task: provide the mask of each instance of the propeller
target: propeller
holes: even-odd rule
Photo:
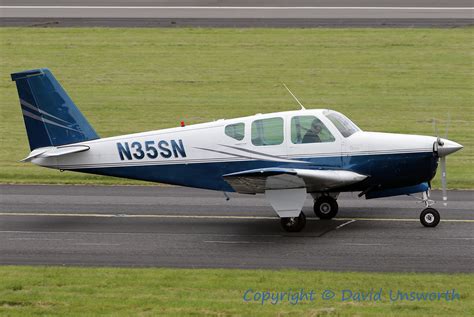
[[[446,169],[446,156],[442,156],[440,160],[441,169],[442,175],[441,173],[442,192],[444,204],[444,206],[447,206],[447,188]]]
[[[444,206],[447,206],[447,184],[446,161],[446,156],[453,152],[450,147],[446,148],[445,143],[439,136],[436,121],[436,119],[433,119],[433,124],[437,139],[433,145],[433,150],[436,155],[440,158],[441,178],[442,190],[442,195],[444,203],[443,202]],[[450,113],[448,113],[448,118],[445,131],[445,139],[447,140],[450,122],[451,118],[450,117]]]

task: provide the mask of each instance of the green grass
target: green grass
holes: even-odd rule
[[[188,269],[148,269],[37,267],[1,266],[0,271],[0,316],[80,316],[110,315],[117,316],[258,316],[472,316],[474,312],[474,274],[462,274],[360,273],[346,273],[288,270],[270,271],[258,270]],[[303,289],[307,292],[315,290],[314,301],[305,300],[293,305],[286,301],[273,305],[269,303],[245,302],[243,298],[244,292],[250,288],[255,291],[279,292]],[[460,298],[453,301],[415,301],[391,302],[388,296],[389,290],[428,292],[442,292],[453,289],[460,294]],[[341,291],[347,289],[357,292],[366,292],[372,289],[382,289],[382,301],[341,301]],[[329,288],[337,294],[334,299],[322,301],[320,293]]]
[[[0,117],[1,121],[0,182],[17,183],[58,183],[133,184],[139,182],[55,171],[19,163],[29,152],[15,87],[8,77],[11,72],[40,67],[49,67],[102,137],[176,126],[182,120],[191,123],[299,108],[281,85],[284,81],[308,108],[331,108],[345,113],[365,130],[434,135],[432,119],[436,118],[442,135],[448,114],[452,117],[448,137],[466,146],[463,150],[448,158],[448,184],[450,188],[474,188],[474,155],[473,110],[474,92],[473,59],[474,45],[473,28],[442,29],[180,29],[0,28]],[[439,186],[438,178],[433,185]]]

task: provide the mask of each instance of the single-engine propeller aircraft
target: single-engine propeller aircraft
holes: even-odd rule
[[[16,82],[31,152],[23,161],[55,169],[127,178],[243,194],[263,194],[279,216],[284,230],[294,232],[302,230],[306,221],[302,208],[309,192],[314,200],[314,212],[320,219],[332,219],[338,212],[337,198],[340,192],[358,192],[367,199],[421,193],[426,208],[421,212],[420,221],[425,227],[435,227],[440,220],[439,212],[431,207],[434,202],[429,198],[430,182],[435,175],[440,159],[442,172],[443,199],[446,200],[445,157],[463,147],[458,143],[437,137],[413,135],[369,132],[363,131],[340,112],[322,109],[293,111],[264,114],[134,134],[105,138],[100,138],[48,69],[35,69],[12,74],[11,79]]]

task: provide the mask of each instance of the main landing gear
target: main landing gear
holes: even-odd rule
[[[325,196],[320,196],[316,199],[314,203],[314,207],[313,207],[315,215],[321,219],[331,219],[336,216],[336,215],[338,211],[338,205],[336,199],[331,196],[327,195],[329,196],[323,195]]]
[[[427,207],[421,212],[420,217],[420,221],[423,226],[428,227],[436,227],[440,221],[440,216],[439,212],[435,209],[431,207],[434,203],[434,201],[429,199],[429,192],[427,191],[423,193],[422,201],[425,205]]]
[[[281,220],[281,225],[284,230],[288,232],[298,232],[302,230],[305,226],[306,222],[306,218],[305,213],[301,212],[298,217],[282,217]]]
[[[314,214],[321,219],[331,219],[337,215],[338,209],[338,205],[336,200],[338,195],[336,194],[318,194],[313,196],[314,200]],[[299,216],[295,217],[281,217],[281,225],[284,230],[288,232],[298,232],[302,230],[305,226],[306,222],[306,217],[303,212],[300,212]]]

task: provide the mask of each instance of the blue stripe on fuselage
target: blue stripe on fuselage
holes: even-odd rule
[[[358,191],[376,185],[381,185],[381,189],[414,185],[424,182],[429,182],[434,176],[437,166],[437,160],[430,151],[423,153],[410,153],[375,155],[352,156],[342,157],[330,157],[308,158],[301,159],[313,164],[307,164],[285,163],[259,160],[253,161],[244,161],[164,165],[154,165],[111,167],[77,169],[73,171],[140,180],[222,191],[234,191],[223,179],[221,175],[247,170],[270,167],[300,168],[311,169],[343,169],[371,176],[361,183],[343,189],[346,191]]]

